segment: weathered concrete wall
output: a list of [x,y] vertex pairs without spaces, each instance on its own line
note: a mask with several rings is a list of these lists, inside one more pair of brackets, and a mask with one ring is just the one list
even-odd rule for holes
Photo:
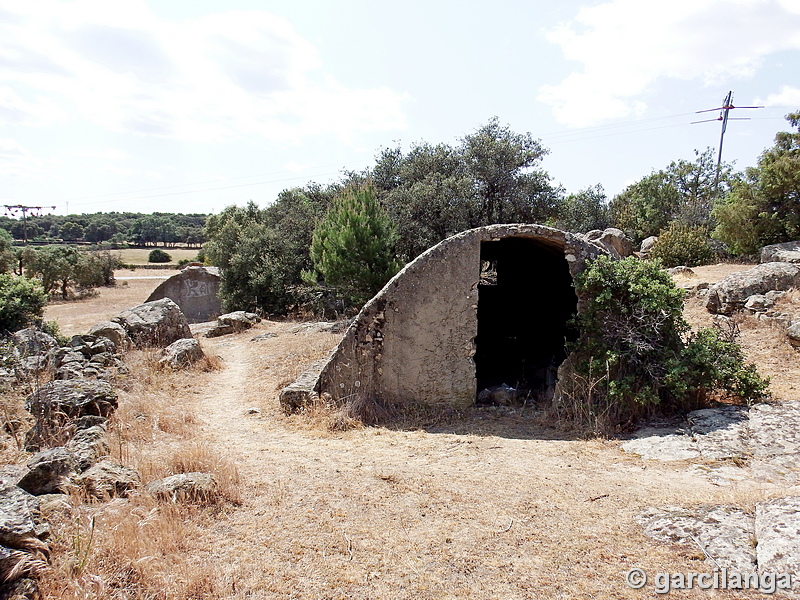
[[213,320],[222,313],[220,300],[218,296],[220,277],[218,267],[200,267],[194,266],[185,268],[179,273],[171,277],[162,283],[151,293],[146,302],[167,298],[173,300],[180,308],[190,323],[195,323]]
[[[573,276],[584,268],[586,260],[602,253],[601,249],[572,234],[539,225],[495,225],[467,231],[447,239],[427,251],[408,264],[363,308],[317,377],[305,375],[305,386],[299,386],[299,381],[282,392],[281,401],[285,409],[293,410],[314,395],[328,393],[334,401],[342,402],[356,395],[379,399],[392,404],[423,403],[445,403],[461,406],[473,405],[476,397],[475,338],[477,334],[477,314],[481,243],[515,237],[534,239],[538,243],[562,252]],[[312,390],[308,384],[315,380]]]

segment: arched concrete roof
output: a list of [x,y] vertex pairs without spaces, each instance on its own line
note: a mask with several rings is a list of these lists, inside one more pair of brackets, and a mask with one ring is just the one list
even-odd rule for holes
[[378,398],[387,403],[449,403],[462,406],[472,404],[476,398],[475,344],[482,243],[510,238],[527,238],[550,254],[562,256],[573,277],[585,268],[586,261],[605,251],[575,234],[536,224],[503,224],[483,227],[462,232],[437,244],[406,265],[382,290],[363,307],[330,357],[318,364],[281,392],[281,402],[286,410],[294,410],[319,394],[327,394],[338,403],[357,396]]

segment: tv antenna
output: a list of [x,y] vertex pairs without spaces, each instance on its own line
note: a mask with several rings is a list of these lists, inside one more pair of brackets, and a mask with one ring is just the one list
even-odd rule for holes
[[750,118],[743,117],[739,118],[733,117],[729,117],[729,112],[735,108],[752,109],[756,109],[765,108],[762,106],[734,106],[732,102],[733,93],[730,90],[723,101],[722,107],[697,111],[696,114],[718,111],[720,111],[719,117],[713,119],[709,119],[693,122],[690,124],[696,124],[715,121],[720,121],[722,122],[716,171],[714,189],[716,191],[718,187],[721,165],[721,161],[724,137],[728,120],[750,120]]
[[19,204],[20,205],[3,205],[6,211],[6,214],[16,217],[17,213],[21,211],[23,222],[23,237],[24,245],[27,245],[27,216],[29,212],[38,215],[43,210],[48,208],[55,210],[56,206],[47,207],[41,206],[27,206]]

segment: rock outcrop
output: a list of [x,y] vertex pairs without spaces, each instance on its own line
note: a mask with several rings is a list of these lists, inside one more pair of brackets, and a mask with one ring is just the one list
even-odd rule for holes
[[730,314],[743,308],[748,298],[757,294],[765,294],[770,291],[776,290],[783,291],[800,286],[800,267],[792,264],[780,262],[770,262],[761,264],[748,270],[731,274],[709,288],[706,304],[706,308],[712,313],[723,314]]
[[243,311],[236,311],[234,312],[225,314],[218,317],[216,326],[206,332],[205,337],[211,338],[238,332],[243,331],[252,327],[262,320],[257,314]]
[[187,320],[176,303],[168,298],[148,302],[125,311],[111,320],[114,322],[120,324],[137,347],[165,347],[179,339],[192,337]]
[[791,241],[789,242],[775,244],[763,247],[760,251],[760,263],[775,262],[800,263],[800,241]]
[[176,341],[162,351],[162,356],[158,363],[162,366],[173,369],[179,369],[184,368],[204,358],[205,355],[198,341],[193,338],[184,338]]

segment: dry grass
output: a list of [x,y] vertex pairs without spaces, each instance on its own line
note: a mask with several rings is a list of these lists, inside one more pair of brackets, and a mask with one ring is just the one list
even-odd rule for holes
[[[118,282],[115,286],[97,288],[97,294],[91,297],[77,300],[65,301],[54,299],[45,308],[44,320],[54,320],[59,324],[62,334],[69,336],[84,334],[94,325],[117,315],[123,311],[143,303],[161,281],[175,274],[175,270],[121,270],[114,272]],[[129,277],[133,279],[121,279]]]
[[231,590],[225,588],[223,579],[217,577],[213,565],[201,564],[192,556],[198,549],[203,511],[193,506],[161,504],[143,494],[127,500],[118,500],[100,505],[84,505],[74,498],[69,508],[50,515],[49,520],[54,531],[51,542],[54,556],[51,573],[41,581],[43,596],[60,600],[121,599],[140,600],[223,597]]
[[[414,407],[391,417],[392,428],[359,426],[380,408],[363,403],[336,410],[321,404],[314,418],[283,415],[277,401],[278,390],[336,345],[339,336],[326,333],[290,333],[294,323],[263,322],[253,331],[203,341],[204,349],[216,360],[216,370],[158,371],[153,353],[132,353],[127,359],[132,371],[123,387],[111,445],[116,456],[140,469],[145,482],[173,473],[198,470],[212,472],[228,495],[217,506],[159,504],[143,495],[104,504],[76,504],[54,519],[55,574],[44,581],[46,599],[372,598],[379,600],[410,598],[647,598],[653,590],[630,591],[624,584],[624,572],[635,566],[654,572],[711,571],[696,549],[654,543],[643,535],[634,517],[648,506],[730,504],[745,507],[788,490],[747,482],[721,489],[688,469],[689,464],[648,461],[620,452],[618,440],[577,440],[537,420],[534,409],[485,408],[456,411]],[[777,335],[741,322],[742,336],[748,356],[779,379],[795,377],[777,374],[790,358]],[[99,316],[102,296],[73,307]],[[686,313],[694,323],[708,320],[691,302]],[[715,598],[755,598],[759,595],[719,591]],[[708,594],[694,589],[680,597],[703,598]],[[271,332],[277,336],[252,342],[253,335]],[[251,406],[260,406],[261,414],[247,414]]]
[[[129,248],[113,251],[114,253],[119,255],[121,262],[128,265],[139,265],[154,264],[148,262],[149,253],[155,248],[149,247],[147,248]],[[198,253],[198,249],[172,248],[162,247],[161,249],[169,254],[173,260],[169,263],[163,263],[166,265],[176,264],[181,260],[194,260]]]

